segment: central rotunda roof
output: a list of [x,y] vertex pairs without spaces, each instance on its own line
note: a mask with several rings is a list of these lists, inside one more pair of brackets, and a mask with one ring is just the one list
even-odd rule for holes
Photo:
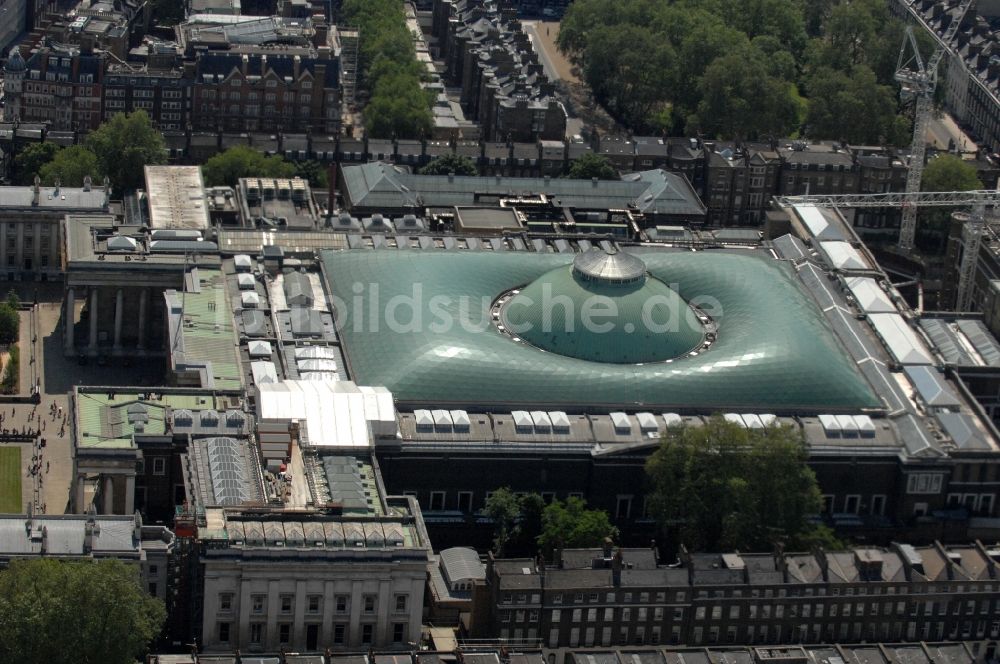
[[505,302],[501,310],[501,320],[507,332],[542,350],[587,361],[620,364],[634,364],[666,361],[685,355],[701,346],[705,337],[705,328],[694,310],[669,285],[647,274],[645,263],[636,256],[625,253],[607,253],[598,248],[576,256],[574,263],[550,270],[517,292]]

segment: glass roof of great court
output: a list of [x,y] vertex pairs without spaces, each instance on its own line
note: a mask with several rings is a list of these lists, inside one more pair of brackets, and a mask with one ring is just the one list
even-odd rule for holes
[[[626,289],[629,321],[641,319],[642,303],[635,300],[636,291],[663,299],[676,292],[682,305],[694,303],[707,328],[707,345],[690,349],[689,339],[701,339],[705,329],[678,341],[676,330],[641,333],[617,318],[607,318],[607,300],[587,302],[590,294],[617,301],[613,286],[587,284],[569,269],[575,260],[572,254],[414,252],[357,250],[322,253],[351,374],[358,384],[387,386],[400,402],[490,406],[505,405],[560,406],[564,408],[654,406],[707,411],[738,408],[784,412],[877,409],[882,405],[836,338],[814,300],[802,288],[791,266],[766,254],[731,251],[639,253],[647,271],[644,284]],[[539,323],[537,312],[514,317],[497,309],[507,298],[511,307],[522,293],[552,296],[551,329],[521,336],[503,328],[508,319]],[[579,325],[579,311],[568,317],[564,307],[591,308],[599,324],[612,324],[606,336],[609,350],[595,362],[590,344],[601,344],[600,334],[588,330],[582,352],[579,332],[560,328],[568,319]],[[691,309],[684,305],[678,319],[682,326],[692,321]],[[571,347],[569,354],[550,351]]]

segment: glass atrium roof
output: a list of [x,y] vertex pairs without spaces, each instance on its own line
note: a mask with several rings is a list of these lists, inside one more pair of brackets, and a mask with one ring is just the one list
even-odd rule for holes
[[881,403],[834,336],[815,302],[803,291],[789,265],[760,255],[721,251],[643,253],[647,273],[711,316],[718,335],[709,350],[663,362],[630,365],[589,361],[545,351],[501,332],[492,319],[495,300],[509,291],[523,287],[556,268],[571,266],[573,254],[409,252],[359,250],[322,253],[350,369],[357,384],[386,386],[400,402],[491,408],[519,405],[566,408],[652,406],[711,411],[727,409],[766,409],[772,412],[812,412],[879,408]]

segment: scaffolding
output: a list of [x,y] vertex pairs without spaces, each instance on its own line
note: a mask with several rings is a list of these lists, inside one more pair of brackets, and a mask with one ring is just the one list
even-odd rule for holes
[[358,70],[359,30],[353,27],[338,27],[341,49],[341,81],[343,102],[348,113],[353,113],[356,109],[356,91]]

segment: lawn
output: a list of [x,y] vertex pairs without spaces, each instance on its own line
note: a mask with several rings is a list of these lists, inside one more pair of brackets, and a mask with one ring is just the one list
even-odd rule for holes
[[23,512],[21,478],[22,473],[21,462],[21,448],[16,446],[0,447],[0,513],[11,514],[18,514]]

